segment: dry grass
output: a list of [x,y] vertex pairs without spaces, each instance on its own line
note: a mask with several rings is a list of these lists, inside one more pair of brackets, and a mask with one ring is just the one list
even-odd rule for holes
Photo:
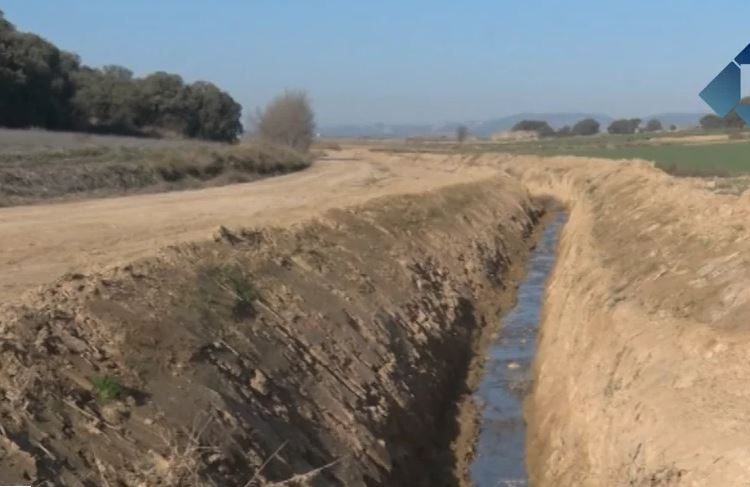
[[0,134],[0,206],[27,204],[42,200],[123,194],[137,192],[157,192],[251,181],[258,178],[300,170],[310,166],[310,158],[293,150],[255,141],[232,145],[190,141],[139,139],[130,137],[98,136],[79,134],[2,130]]
[[99,135],[77,132],[56,132],[37,129],[20,130],[0,128],[0,153],[19,152],[72,149],[88,145],[123,146],[145,148],[166,148],[183,147],[187,145],[200,146],[212,145],[219,146],[223,144],[178,138],[164,139],[136,137],[109,135]]
[[[205,455],[219,454],[219,449],[204,444],[203,437],[211,422],[210,416],[200,427],[197,421],[183,439],[175,436],[161,436],[164,443],[164,453],[151,452],[151,464],[141,469],[136,475],[136,485],[161,485],[171,487],[191,486],[198,487],[217,485],[204,476],[207,466],[204,460]],[[294,475],[285,480],[277,481],[268,481],[263,478],[263,472],[270,462],[278,458],[288,443],[284,442],[259,466],[243,487],[306,487],[323,472],[339,464],[342,459],[338,459],[304,473]],[[111,485],[106,466],[96,461],[102,484]]]
[[272,460],[278,456],[287,444],[285,441],[282,445],[273,452],[256,471],[254,474],[243,487],[305,487],[311,485],[311,482],[320,474],[326,470],[331,468],[341,462],[341,459],[337,459],[322,466],[301,474],[296,474],[285,480],[274,482],[265,482],[259,478],[264,469]]

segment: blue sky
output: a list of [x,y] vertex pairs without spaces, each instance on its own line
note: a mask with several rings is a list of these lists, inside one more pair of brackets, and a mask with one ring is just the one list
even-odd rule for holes
[[592,111],[618,116],[640,116],[667,111],[709,111],[697,94],[750,40],[750,3],[746,0],[719,1],[693,0],[537,0],[533,2],[490,0],[382,0],[375,2],[352,0],[143,0],[116,1],[88,0],[0,0],[0,8],[21,30],[32,31],[81,56],[90,65],[121,64],[140,74],[161,70],[179,73],[188,80],[208,79],[230,92],[247,110],[262,105],[285,88],[304,88],[310,93],[321,123],[471,121],[521,112]]

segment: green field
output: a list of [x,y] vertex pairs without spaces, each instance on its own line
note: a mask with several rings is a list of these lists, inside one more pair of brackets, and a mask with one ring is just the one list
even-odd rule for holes
[[750,173],[750,141],[729,142],[702,144],[686,144],[674,143],[658,145],[642,144],[621,144],[613,143],[605,145],[588,143],[584,144],[564,143],[517,144],[507,148],[511,152],[544,155],[569,155],[618,159],[642,159],[654,161],[658,167],[677,174],[730,176]]
[[397,152],[487,153],[494,152],[548,156],[566,155],[615,159],[642,159],[655,162],[657,167],[675,175],[688,176],[717,176],[728,177],[750,174],[750,134],[746,132],[732,132],[731,139],[699,142],[689,137],[718,135],[726,137],[727,132],[693,130],[680,132],[652,134],[614,135],[605,134],[587,137],[547,138],[533,141],[503,142],[476,141],[463,144],[427,142],[412,142],[392,144],[377,150]]

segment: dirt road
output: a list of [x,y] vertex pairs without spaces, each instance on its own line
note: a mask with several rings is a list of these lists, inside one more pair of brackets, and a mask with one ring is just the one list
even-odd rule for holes
[[317,215],[331,207],[356,204],[384,195],[421,192],[452,184],[480,179],[494,172],[491,168],[468,164],[466,158],[422,155],[406,158],[361,150],[335,152],[303,172],[252,183],[193,191],[143,195],[68,203],[6,208],[0,210],[0,302],[6,302],[36,286],[48,283],[66,273],[126,262],[172,244],[209,238],[221,226],[287,225]]

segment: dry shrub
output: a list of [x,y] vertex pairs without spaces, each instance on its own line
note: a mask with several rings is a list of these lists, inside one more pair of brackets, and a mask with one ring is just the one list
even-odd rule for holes
[[273,99],[258,117],[258,133],[260,137],[274,143],[281,144],[302,152],[307,152],[311,147],[315,134],[315,126],[314,115],[307,94],[301,91],[288,91]]

